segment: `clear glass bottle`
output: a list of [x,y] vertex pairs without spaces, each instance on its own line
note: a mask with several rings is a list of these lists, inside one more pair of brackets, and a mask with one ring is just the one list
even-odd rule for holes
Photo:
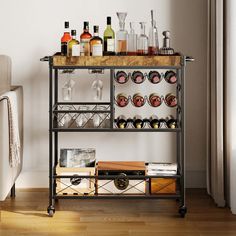
[[94,35],[90,41],[90,51],[91,49],[90,55],[93,56],[103,56],[103,41],[99,36],[99,26],[94,26]]
[[67,47],[68,43],[71,39],[71,36],[69,30],[69,22],[67,21],[63,24],[65,24],[65,30],[63,35],[61,39],[61,55],[66,56],[67,54]]
[[145,33],[145,26],[146,22],[140,22],[141,28],[141,33],[138,38],[138,43],[137,54],[140,55],[147,55],[148,53],[148,38],[146,34]]
[[92,36],[89,32],[89,22],[84,22],[84,26],[83,30],[84,30],[82,34],[80,36],[80,55],[83,56],[90,56],[90,47],[89,42],[92,37]]
[[149,32],[148,49],[148,54],[151,55],[157,55],[159,50],[159,44],[158,35],[158,31],[156,25],[156,21],[154,19],[154,12],[155,11],[151,10],[151,26]]
[[126,12],[117,12],[117,15],[119,19],[119,24],[120,28],[119,30],[116,34],[116,41],[117,39],[116,47],[116,51],[118,55],[126,55],[127,53],[127,36],[128,32],[125,29],[125,21],[127,14]]
[[79,42],[76,38],[76,30],[71,30],[72,39],[69,41],[68,46],[67,56],[80,56],[80,47]]
[[135,34],[134,27],[134,22],[130,22],[130,33],[128,35],[128,53],[126,54],[131,55],[137,55],[137,34]]
[[115,55],[115,34],[112,28],[111,27],[111,17],[107,17],[107,26],[104,32],[104,55]]

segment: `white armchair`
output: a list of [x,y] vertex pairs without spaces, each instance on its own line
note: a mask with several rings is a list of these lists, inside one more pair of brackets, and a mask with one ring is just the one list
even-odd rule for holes
[[6,200],[5,199],[11,190],[12,195],[15,195],[15,182],[20,173],[22,169],[23,145],[23,90],[22,86],[11,86],[11,60],[8,56],[0,55],[0,96],[9,91],[15,91],[17,98],[18,121],[20,141],[21,145],[20,156],[21,160],[20,165],[15,167],[11,167],[9,160],[9,122],[7,100],[5,99],[0,99],[0,201]]

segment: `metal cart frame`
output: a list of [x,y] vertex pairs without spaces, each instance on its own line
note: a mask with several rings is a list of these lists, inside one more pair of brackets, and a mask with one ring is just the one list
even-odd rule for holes
[[[59,66],[53,64],[53,57],[45,57],[40,60],[49,62],[49,205],[47,211],[51,217],[55,212],[54,202],[58,199],[106,199],[110,198],[133,199],[174,199],[179,200],[179,213],[181,217],[184,217],[187,212],[187,208],[185,202],[185,158],[186,154],[185,141],[185,128],[186,124],[185,119],[185,72],[186,62],[195,60],[192,57],[181,56],[181,63],[177,66],[127,66],[95,66],[73,65]],[[145,181],[150,178],[176,178],[180,190],[176,194],[156,195],[147,194],[143,195],[123,195],[119,194],[109,195],[64,195],[57,195],[56,190],[56,178],[71,178],[71,175],[57,175],[56,171],[56,167],[58,163],[58,138],[60,132],[175,132],[177,140],[177,154],[178,172],[176,175],[138,176],[129,176],[128,179],[142,179]],[[179,127],[172,129],[165,128],[159,129],[149,129],[145,128],[141,129],[122,129],[114,128],[113,124],[114,120],[114,69],[171,69],[176,70],[177,74],[176,96],[178,101],[178,105],[176,111],[176,117]],[[71,70],[78,69],[110,69],[110,101],[106,103],[84,103],[58,102],[58,86],[59,70],[69,69]],[[110,114],[110,128],[61,128],[56,125],[55,114],[62,112],[70,112],[56,109],[61,105],[107,105],[111,108],[105,112]],[[108,179],[114,180],[117,176],[88,176],[81,176],[79,178]],[[94,113],[98,112],[102,114],[102,111],[96,111],[95,109]],[[80,112],[73,110],[73,113]]]

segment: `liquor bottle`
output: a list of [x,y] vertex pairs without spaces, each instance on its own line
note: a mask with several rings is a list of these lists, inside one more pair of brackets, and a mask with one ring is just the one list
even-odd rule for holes
[[133,121],[134,122],[132,122],[134,127],[138,129],[139,129],[143,128],[144,124],[144,122],[141,116],[137,115],[135,117],[134,115]]
[[94,26],[94,35],[91,39],[90,42],[90,55],[93,56],[102,56],[103,54],[103,41],[99,36],[99,26]]
[[112,28],[111,27],[111,17],[107,17],[107,26],[104,32],[104,55],[115,55],[115,34]]
[[80,55],[83,56],[90,56],[90,46],[89,42],[92,37],[92,36],[89,32],[89,22],[84,22],[84,26],[83,30],[84,30],[82,34],[80,36]]
[[69,23],[67,20],[65,23],[65,31],[61,39],[61,55],[66,56],[67,54],[67,47],[68,43],[71,39],[71,36],[69,30]]
[[130,55],[137,55],[137,35],[134,30],[134,22],[130,22],[130,33],[128,35],[128,50],[127,54]]
[[119,30],[116,34],[116,42],[117,40],[116,47],[116,51],[118,55],[126,55],[127,53],[127,34],[128,34],[126,30],[125,29],[125,19],[127,15],[127,13],[125,12],[117,12],[117,16],[119,19],[119,24],[120,28]]
[[157,116],[156,115],[152,115],[149,119],[150,126],[155,129],[159,128],[160,126],[160,122]]
[[68,47],[67,56],[80,56],[80,47],[79,42],[80,41],[76,40],[76,30],[71,30],[72,39],[68,42]]
[[177,126],[177,121],[178,120],[174,119],[174,117],[170,115],[171,116],[166,117],[165,122],[166,120],[166,124],[168,128],[175,129]]
[[158,35],[158,31],[156,25],[156,21],[154,19],[153,14],[154,16],[154,12],[155,11],[151,10],[151,27],[149,31],[148,49],[148,54],[151,55],[156,55],[158,54],[159,46]]
[[126,128],[128,123],[126,117],[122,115],[121,115],[116,119],[116,123],[117,127],[122,129]]
[[141,32],[138,38],[137,54],[140,55],[147,55],[148,53],[148,38],[145,32],[145,24],[147,23],[143,22],[140,22],[141,28]]

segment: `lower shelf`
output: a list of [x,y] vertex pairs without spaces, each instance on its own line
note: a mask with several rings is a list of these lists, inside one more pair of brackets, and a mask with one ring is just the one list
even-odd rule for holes
[[182,196],[178,193],[179,194],[172,194],[148,195],[122,195],[118,194],[110,195],[73,195],[56,195],[55,194],[54,199],[180,199],[181,197]]

